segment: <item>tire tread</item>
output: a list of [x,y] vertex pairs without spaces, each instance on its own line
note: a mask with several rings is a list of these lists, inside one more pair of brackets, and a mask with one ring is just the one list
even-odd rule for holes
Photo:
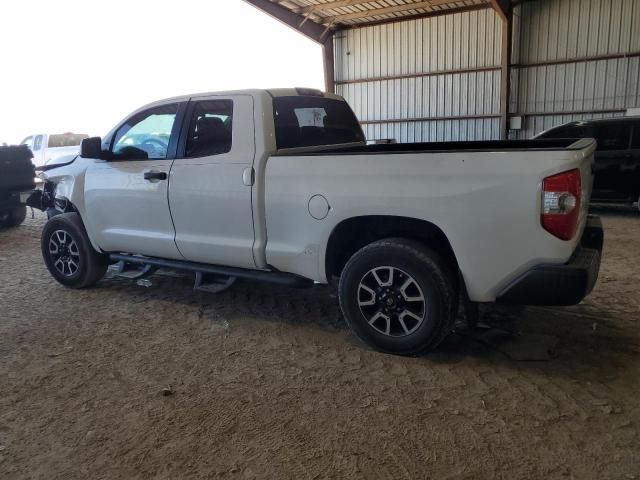
[[[414,240],[403,238],[387,238],[368,244],[351,257],[345,266],[339,282],[338,293],[341,308],[344,313],[345,320],[352,331],[362,340],[374,349],[387,353],[413,356],[425,353],[436,348],[453,329],[455,321],[455,314],[457,310],[457,295],[454,269],[441,257],[427,246]],[[380,249],[391,249],[405,253],[415,258],[417,262],[425,266],[432,274],[432,279],[435,283],[442,298],[442,316],[436,319],[437,323],[436,334],[424,344],[409,350],[396,351],[383,348],[365,336],[358,334],[359,326],[350,319],[344,304],[345,290],[344,273],[365,256]]]
[[[74,212],[57,215],[51,218],[45,225],[42,235],[41,247],[46,266],[54,278],[60,283],[68,287],[78,289],[86,288],[95,284],[104,276],[108,267],[108,261],[106,256],[96,251],[91,244],[80,215]],[[84,266],[84,270],[78,278],[74,279],[62,279],[58,277],[56,271],[52,268],[47,261],[47,250],[46,239],[50,230],[62,227],[66,227],[67,229],[74,230],[78,238],[79,247],[86,255]]]

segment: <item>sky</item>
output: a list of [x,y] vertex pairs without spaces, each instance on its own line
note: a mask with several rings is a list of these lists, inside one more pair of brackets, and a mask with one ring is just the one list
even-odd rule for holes
[[53,0],[4,0],[0,5],[0,142],[17,143],[30,134],[71,132],[102,136],[135,109],[150,102],[172,96],[193,93],[246,88],[301,87],[323,88],[322,54],[320,46],[241,0]]

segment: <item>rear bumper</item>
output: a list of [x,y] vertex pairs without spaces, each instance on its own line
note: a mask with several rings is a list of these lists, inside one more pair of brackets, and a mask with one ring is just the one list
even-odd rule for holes
[[574,305],[578,303],[592,291],[598,276],[604,237],[602,224],[598,216],[589,216],[580,244],[568,262],[562,265],[545,265],[537,266],[527,271],[504,289],[498,296],[497,301],[501,303],[524,305]]

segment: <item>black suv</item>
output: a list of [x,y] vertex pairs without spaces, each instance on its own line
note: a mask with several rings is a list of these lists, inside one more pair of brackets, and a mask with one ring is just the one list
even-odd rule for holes
[[595,176],[592,202],[621,202],[631,204],[637,201],[640,210],[640,117],[621,117],[599,120],[577,121],[552,128],[540,134],[535,138],[595,138],[598,143],[593,170]]
[[31,161],[32,153],[26,146],[0,146],[0,228],[17,226],[23,222],[27,212],[25,203],[35,187],[34,181],[35,175],[35,169]]

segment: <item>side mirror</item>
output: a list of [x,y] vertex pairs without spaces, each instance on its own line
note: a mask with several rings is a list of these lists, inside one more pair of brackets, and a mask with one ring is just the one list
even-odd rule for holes
[[81,141],[80,151],[80,155],[84,158],[89,158],[100,159],[104,158],[102,147],[102,139],[99,137],[89,137],[91,138],[86,138]]

